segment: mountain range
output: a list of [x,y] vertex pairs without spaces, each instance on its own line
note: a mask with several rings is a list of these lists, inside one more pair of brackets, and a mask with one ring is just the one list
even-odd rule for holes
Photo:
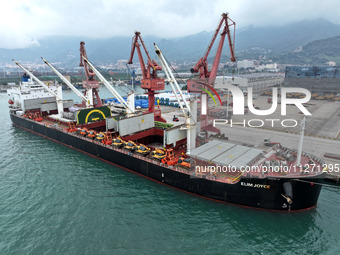
[[[237,27],[235,48],[236,54],[239,60],[246,59],[257,59],[261,56],[273,60],[278,63],[295,64],[322,64],[331,60],[340,63],[340,25],[334,24],[322,18],[317,20],[308,20],[281,26],[255,27],[251,26],[239,29]],[[120,59],[128,59],[130,55],[132,36],[134,35],[132,32],[131,37],[123,36],[114,36],[110,38],[103,38],[99,39],[82,37],[72,37],[60,36],[46,37],[39,40],[39,46],[23,49],[0,49],[0,63],[10,63],[12,58],[21,61],[29,61],[32,63],[39,61],[41,56],[52,62],[58,62],[65,66],[76,66],[79,62],[79,41],[85,41],[88,58],[96,64],[106,64],[115,63]],[[208,32],[204,31],[199,33],[177,38],[162,38],[155,36],[142,36],[151,56],[156,59],[153,44],[155,41],[168,60],[180,63],[197,61],[204,54],[211,39],[213,32]],[[223,56],[223,60],[227,61],[226,55],[229,55],[228,43],[225,41]],[[211,54],[211,59],[216,52],[213,47]],[[139,62],[136,55],[133,62]],[[215,46],[219,43],[216,41]]]

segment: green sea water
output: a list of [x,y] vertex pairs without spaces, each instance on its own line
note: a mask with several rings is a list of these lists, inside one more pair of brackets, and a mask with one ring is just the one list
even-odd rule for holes
[[0,94],[0,142],[1,146],[0,163],[0,254],[164,254],[340,254],[340,189],[324,187],[320,195],[318,206],[312,210],[289,214],[242,208],[238,206],[218,203],[181,192],[154,182],[101,161],[13,126],[9,118],[7,98],[7,94]]

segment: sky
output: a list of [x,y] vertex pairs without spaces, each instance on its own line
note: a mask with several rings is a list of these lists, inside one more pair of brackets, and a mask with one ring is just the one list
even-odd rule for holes
[[0,48],[12,49],[21,48],[26,48],[39,45],[39,39],[49,36],[57,35],[70,36],[80,36],[96,38],[101,38],[117,36],[132,36],[135,31],[139,31],[144,35],[152,35],[167,38],[184,36],[204,31],[211,31],[215,29],[222,13],[228,12],[230,18],[236,22],[236,29],[252,25],[256,27],[271,26],[280,26],[299,21],[323,18],[340,25],[340,5],[338,0],[325,0],[321,1],[311,0],[191,0],[77,0],[9,0],[1,2],[0,29],[1,36]]

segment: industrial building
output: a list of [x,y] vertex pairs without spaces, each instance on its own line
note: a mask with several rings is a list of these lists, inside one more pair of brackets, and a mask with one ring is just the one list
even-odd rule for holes
[[217,76],[216,78],[215,85],[215,89],[221,89],[226,88],[226,85],[231,84],[229,85],[234,85],[238,86],[241,90],[246,91],[248,87],[252,87],[254,91],[259,91],[264,89],[282,85],[284,81],[284,78],[283,74],[265,73],[253,73],[255,74],[238,75],[233,77],[231,76]]
[[319,93],[340,93],[340,68],[336,66],[286,66],[284,85],[286,87],[299,87],[308,89],[310,92]]

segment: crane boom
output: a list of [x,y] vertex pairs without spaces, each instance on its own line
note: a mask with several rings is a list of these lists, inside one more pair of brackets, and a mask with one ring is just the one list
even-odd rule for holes
[[[207,130],[217,132],[221,132],[214,127],[208,127],[210,126],[207,114],[208,106],[207,88],[213,90],[217,74],[223,48],[224,42],[227,36],[229,43],[230,54],[231,54],[230,60],[234,62],[236,61],[235,52],[234,45],[235,47],[235,29],[236,23],[228,17],[228,13],[223,13],[221,19],[204,55],[200,58],[196,64],[190,71],[193,73],[199,73],[199,76],[194,78],[187,81],[187,87],[189,92],[198,93],[202,95],[201,104],[201,128]],[[219,43],[214,61],[212,65],[211,71],[209,71],[208,66],[207,60],[216,39],[221,29],[222,29],[221,35]],[[231,35],[230,27],[233,26],[234,28],[233,35]]]
[[19,63],[17,62],[13,59],[12,60],[13,62],[21,68],[32,78],[47,91],[56,97],[57,100],[63,100],[53,91],[45,84],[35,76],[34,76],[32,72],[31,72]]
[[81,94],[67,79],[55,68],[46,60],[42,57],[41,57],[44,62],[52,69],[63,82],[65,82],[66,85],[70,87],[73,91],[74,92],[84,101],[85,101],[87,107],[91,107],[90,100],[89,102],[88,98]]
[[109,90],[118,100],[124,107],[130,111],[130,113],[134,113],[135,111],[135,109],[132,109],[119,94],[111,85],[97,69],[83,56],[84,62],[86,62],[92,69],[97,76]]
[[98,82],[95,78],[94,80],[95,74],[92,69],[88,67],[87,63],[83,61],[83,56],[87,59],[88,59],[85,47],[85,43],[86,42],[82,41],[80,43],[80,62],[79,66],[82,67],[84,67],[85,71],[86,81],[83,81],[83,84],[84,88],[99,88],[99,80]]
[[94,78],[95,74],[91,68],[90,69],[85,61],[84,63],[83,56],[87,59],[87,55],[85,47],[85,42],[81,40],[80,45],[80,62],[79,66],[83,66],[85,71],[86,80],[82,80],[83,86],[84,90],[85,88],[84,95],[84,96],[88,98],[92,103],[93,107],[100,107],[102,106],[102,102],[99,95],[99,81]]
[[[185,128],[187,133],[186,140],[187,145],[186,149],[187,149],[185,153],[190,154],[191,149],[195,148],[196,130],[195,128],[196,120],[195,121],[196,113],[195,116],[193,115],[189,105],[188,104],[183,95],[181,89],[178,84],[167,61],[160,50],[154,42],[154,44],[156,50],[155,51],[162,65],[167,78],[168,79],[173,90],[176,98],[183,113],[186,119],[186,124]],[[191,103],[193,103],[193,110],[195,113],[197,106],[197,102],[195,98]],[[180,98],[183,100],[185,106],[185,110],[180,100]],[[178,90],[180,97],[178,97],[176,89]]]
[[[132,40],[131,52],[128,64],[132,64],[134,53],[136,48],[138,56],[142,71],[143,77],[141,80],[141,88],[148,90],[148,113],[154,113],[154,117],[156,121],[166,122],[166,120],[162,118],[160,109],[155,110],[155,91],[160,90],[164,90],[165,86],[164,79],[158,77],[156,72],[162,70],[162,67],[157,64],[156,61],[152,60],[141,37],[140,32],[136,32]],[[147,57],[147,67],[145,64],[141,50],[141,45],[143,48]],[[139,40],[141,44],[142,45],[139,44]]]
[[[170,84],[181,109],[186,119],[191,119],[189,118],[193,116],[192,115],[190,107],[184,97],[182,91],[175,78],[172,72],[170,67],[158,46],[154,43],[155,48],[156,50],[155,51],[163,67],[163,69]],[[186,109],[184,109],[181,100],[183,101]],[[180,98],[178,97],[177,92],[178,91],[180,95]],[[196,121],[193,118],[194,122]]]
[[[148,79],[152,77],[156,78],[157,76],[157,71],[163,70],[162,69],[162,67],[157,64],[154,60],[152,60],[140,34],[142,34],[140,32],[136,31],[134,37],[132,38],[133,42],[131,46],[131,52],[128,64],[132,64],[133,62],[133,58],[135,50],[136,48],[137,50],[138,56],[142,70],[143,76],[144,79]],[[145,64],[140,47],[140,45],[138,42],[139,40],[141,44],[147,57],[147,66],[145,66]],[[149,71],[153,70],[152,71],[152,72]]]
[[[230,59],[234,63],[236,60],[234,48],[235,44],[235,29],[236,23],[228,17],[228,13],[223,13],[220,21],[215,32],[211,41],[203,57],[199,59],[195,66],[191,70],[192,73],[199,73],[199,79],[205,79],[205,82],[208,82],[208,85],[213,86],[215,81],[222,52],[224,42],[227,35],[229,46],[231,56]],[[212,67],[211,71],[208,70],[208,66],[207,59],[210,53],[219,32],[223,24],[224,25],[217,51]],[[234,26],[233,38],[232,39],[230,28],[232,26]]]

